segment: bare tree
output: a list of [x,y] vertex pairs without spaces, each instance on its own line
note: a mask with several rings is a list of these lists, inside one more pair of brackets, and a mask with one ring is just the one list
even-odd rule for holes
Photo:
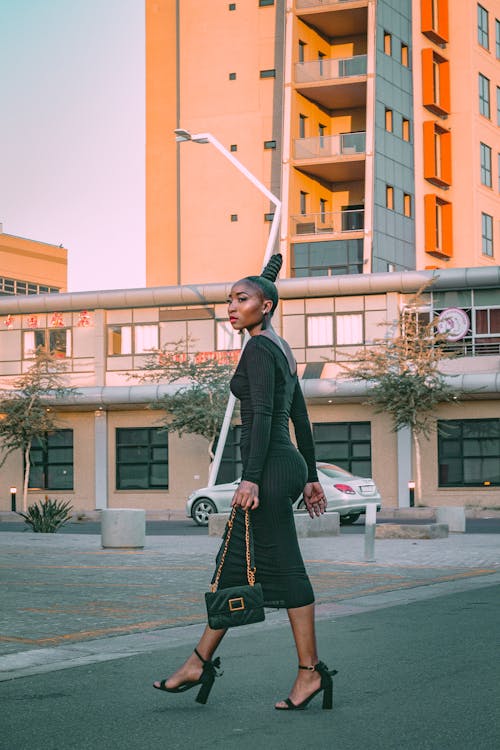
[[416,465],[416,498],[421,499],[421,438],[428,439],[436,427],[435,412],[438,404],[444,402],[457,402],[461,393],[446,382],[439,368],[441,361],[453,356],[446,348],[446,335],[437,332],[436,320],[431,320],[428,312],[422,311],[425,285],[399,314],[397,325],[386,323],[387,331],[386,337],[373,340],[373,345],[365,350],[353,366],[352,362],[345,368],[352,379],[366,382],[370,388],[366,403],[375,407],[376,413],[387,413],[391,416],[394,432],[406,427],[410,428],[415,451]]
[[58,427],[55,412],[49,407],[53,400],[61,397],[73,389],[63,386],[63,374],[66,369],[65,363],[40,347],[35,353],[33,365],[24,374],[12,381],[12,388],[0,390],[0,467],[4,464],[9,454],[17,450],[21,450],[24,458],[23,511],[27,511],[27,496],[30,472],[30,450],[33,440],[38,439],[43,445],[47,433]]

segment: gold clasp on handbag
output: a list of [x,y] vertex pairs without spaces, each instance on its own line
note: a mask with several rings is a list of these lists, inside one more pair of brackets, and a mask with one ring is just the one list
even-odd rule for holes
[[228,599],[229,609],[231,612],[243,610],[245,609],[244,601],[243,597],[236,597],[238,598]]

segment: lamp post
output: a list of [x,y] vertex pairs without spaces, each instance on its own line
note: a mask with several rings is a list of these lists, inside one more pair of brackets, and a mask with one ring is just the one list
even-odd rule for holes
[[[174,131],[177,143],[188,141],[201,144],[211,143],[222,155],[274,204],[275,209],[270,231],[265,250],[263,262],[263,268],[270,258],[275,243],[278,236],[281,216],[281,201],[237,159],[210,133],[191,134],[188,130],[179,128]],[[214,485],[217,477],[227,437],[236,400],[233,394],[230,394],[214,458],[210,470],[208,484],[209,488]],[[243,348],[249,338],[247,333],[243,343]]]
[[11,510],[12,512],[16,512],[16,502],[17,488],[13,486],[11,488],[10,486],[11,500]]
[[415,487],[415,481],[409,481],[408,483],[409,499],[409,507],[414,507]]

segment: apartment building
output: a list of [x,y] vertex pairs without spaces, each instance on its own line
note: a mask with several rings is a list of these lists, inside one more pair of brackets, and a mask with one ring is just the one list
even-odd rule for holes
[[[0,388],[12,388],[14,379],[29,367],[37,344],[52,349],[67,366],[66,380],[76,391],[47,405],[57,412],[58,428],[43,445],[33,446],[29,500],[50,496],[70,499],[75,509],[89,510],[107,507],[183,508],[190,491],[206,485],[209,465],[206,441],[201,437],[158,430],[159,413],[148,406],[175,386],[139,382],[149,350],[183,339],[190,352],[237,361],[242,341],[228,323],[226,301],[230,284],[221,283],[51,295],[5,297],[0,300]],[[436,430],[422,446],[423,475],[422,498],[429,505],[461,504],[488,507],[500,505],[500,271],[499,267],[286,279],[279,282],[281,301],[275,316],[276,326],[292,345],[313,428],[318,459],[336,463],[357,474],[375,477],[386,507],[408,506],[408,482],[415,479],[410,435],[404,430],[394,434],[389,417],[366,406],[366,387],[346,377],[340,364],[369,346],[385,332],[379,325],[394,321],[423,283],[434,280],[422,307],[430,315],[454,316],[461,310],[450,345],[458,356],[446,362],[443,373],[464,397],[459,404],[443,404],[435,411]],[[23,456],[18,452],[10,455],[0,474],[0,509],[10,509],[10,486],[23,487]],[[240,470],[237,424],[227,444],[218,482],[236,479]]]
[[283,215],[279,244],[285,259],[285,277],[352,274],[497,264],[500,223],[499,181],[500,13],[493,0],[454,0],[452,13],[448,0],[253,0],[237,3],[158,0],[146,1],[147,108],[147,285],[197,283],[236,278],[259,269],[274,207],[210,145],[175,144],[174,128],[211,133],[283,202]]
[[0,296],[9,295],[30,295],[63,292],[67,291],[67,252],[65,248],[38,241],[15,236],[4,232],[0,223]]

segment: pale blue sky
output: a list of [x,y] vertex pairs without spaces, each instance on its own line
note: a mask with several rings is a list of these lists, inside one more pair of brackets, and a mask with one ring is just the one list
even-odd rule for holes
[[69,289],[73,291],[143,286],[145,282],[144,237],[144,75],[144,0],[0,0],[0,218],[5,232],[67,247],[69,251]]

